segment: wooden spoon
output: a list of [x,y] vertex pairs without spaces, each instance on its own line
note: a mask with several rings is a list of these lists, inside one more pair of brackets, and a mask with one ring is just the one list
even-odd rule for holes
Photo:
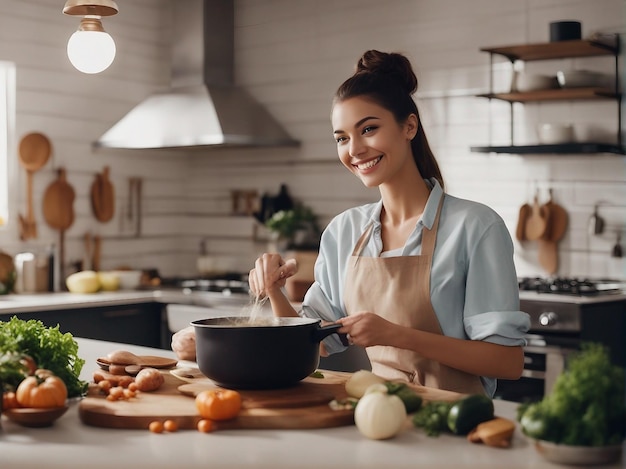
[[26,218],[19,214],[20,228],[20,239],[25,240],[37,237],[37,230],[33,207],[33,174],[44,166],[47,162],[51,153],[51,144],[49,140],[45,135],[36,132],[25,135],[21,140],[19,146],[19,159],[21,166],[26,169],[27,177],[27,213]]
[[75,198],[75,192],[71,185],[66,181],[66,173],[63,167],[58,170],[58,178],[49,185],[45,192],[43,207],[44,217],[49,226],[59,230],[59,255],[60,275],[63,282],[65,281],[64,274],[64,232],[74,223],[74,212],[73,205]]

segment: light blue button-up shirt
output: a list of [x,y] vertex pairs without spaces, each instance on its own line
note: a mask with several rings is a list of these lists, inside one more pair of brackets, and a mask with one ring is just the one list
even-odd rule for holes
[[[519,310],[519,290],[513,258],[513,244],[509,233],[501,217],[489,207],[479,203],[454,197],[446,194],[441,213],[431,269],[430,294],[433,307],[444,335],[462,339],[480,340],[508,346],[525,345],[525,335],[530,326],[529,315]],[[381,255],[382,247],[380,215],[382,208],[382,201],[349,209],[334,218],[322,234],[319,255],[315,265],[315,281],[304,298],[300,315],[334,321],[347,315],[343,298],[348,261],[358,239],[370,223],[374,224],[372,233],[362,252],[363,256],[376,257]],[[432,189],[423,214],[401,250],[401,255],[420,255],[423,227],[432,228],[443,191],[436,179],[426,181]],[[335,334],[324,341],[328,353],[336,353],[345,349]],[[494,395],[497,380],[482,377],[487,394]]]

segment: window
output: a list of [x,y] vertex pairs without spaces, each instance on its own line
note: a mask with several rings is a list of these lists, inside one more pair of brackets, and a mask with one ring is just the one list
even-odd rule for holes
[[10,141],[13,135],[15,110],[15,65],[12,63],[0,61],[0,230],[2,230],[7,226],[9,218],[10,170],[9,165]]

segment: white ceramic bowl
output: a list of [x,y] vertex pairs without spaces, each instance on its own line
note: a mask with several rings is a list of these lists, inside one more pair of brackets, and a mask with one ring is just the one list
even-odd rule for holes
[[622,445],[598,447],[561,445],[546,441],[535,440],[535,448],[539,454],[547,460],[553,463],[571,465],[598,465],[611,463],[619,460],[622,453]]
[[131,290],[136,289],[140,286],[142,271],[140,270],[131,270],[127,271],[121,270],[110,271],[111,273],[119,277],[119,288],[123,290]]
[[555,76],[521,73],[517,76],[516,83],[516,89],[520,92],[524,92],[558,88],[558,83]]
[[567,71],[558,71],[557,76],[558,84],[563,88],[592,87],[600,87],[607,84],[607,77],[601,73],[585,70],[569,70]]
[[539,142],[542,144],[555,144],[570,143],[574,141],[574,130],[571,124],[544,123],[539,125],[537,130],[538,132]]

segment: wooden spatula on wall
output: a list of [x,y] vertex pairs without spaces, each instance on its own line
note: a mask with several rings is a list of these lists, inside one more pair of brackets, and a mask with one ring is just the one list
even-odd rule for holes
[[48,225],[52,228],[59,230],[59,259],[61,282],[65,283],[64,268],[64,232],[73,224],[75,215],[73,205],[75,198],[75,192],[71,185],[66,181],[66,173],[64,168],[58,168],[58,178],[50,184],[44,193],[43,208],[44,217]]

